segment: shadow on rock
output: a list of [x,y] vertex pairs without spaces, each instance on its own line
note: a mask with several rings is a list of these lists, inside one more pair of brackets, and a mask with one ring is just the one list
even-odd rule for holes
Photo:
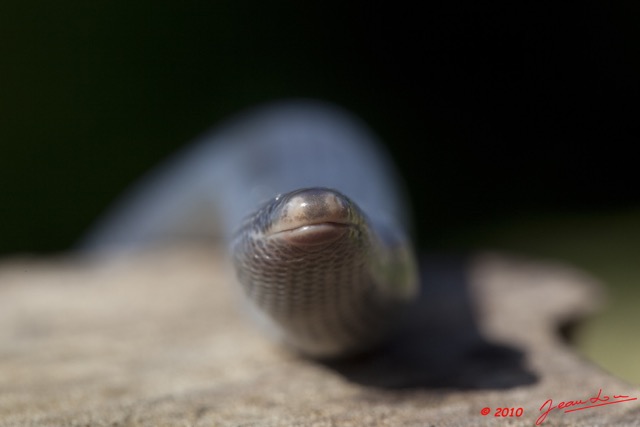
[[390,389],[417,388],[496,389],[509,388],[534,383],[537,377],[524,367],[524,355],[520,350],[486,341],[479,332],[470,294],[467,276],[467,261],[462,257],[424,257],[421,264],[422,289],[420,297],[409,313],[406,325],[394,340],[378,351],[355,359],[328,362],[324,364],[349,380],[364,385]]

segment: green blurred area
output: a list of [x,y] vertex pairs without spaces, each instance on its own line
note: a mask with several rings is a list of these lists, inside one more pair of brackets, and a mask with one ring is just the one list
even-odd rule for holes
[[[10,1],[0,4],[0,192],[3,196],[0,251],[52,251],[68,247],[120,191],[152,166],[231,113],[269,99],[291,96],[328,96],[342,91],[348,79],[317,72],[341,60],[340,52],[318,52],[318,42],[312,33],[314,21],[297,21],[294,16],[307,13],[302,6],[280,2],[246,8],[231,2],[151,2],[73,1],[29,3]],[[274,14],[288,24],[291,33],[278,32],[277,23],[262,18]]]
[[564,262],[584,270],[600,281],[606,290],[602,310],[579,327],[575,341],[583,354],[610,372],[635,384],[640,384],[640,341],[638,337],[640,290],[640,209],[619,211],[591,213],[581,212],[526,216],[522,218],[497,221],[460,229],[441,244],[443,248],[454,250],[466,249],[471,251],[493,249],[521,254],[527,256]]
[[21,2],[10,0],[0,3],[0,254],[57,252],[69,249],[113,199],[150,168],[226,117],[263,101],[289,97],[313,97],[334,102],[360,115],[382,137],[407,180],[418,220],[418,243],[428,250],[502,249],[570,262],[597,276],[611,288],[608,310],[581,330],[580,348],[607,369],[637,383],[640,349],[634,330],[640,319],[634,308],[639,304],[640,198],[632,179],[637,173],[637,161],[622,147],[638,141],[638,112],[624,105],[639,105],[640,34],[632,16],[637,16],[638,2],[569,5],[559,4],[514,5],[508,9],[476,2],[427,3],[419,8],[403,2],[339,1],[317,3],[286,1],[106,1]]

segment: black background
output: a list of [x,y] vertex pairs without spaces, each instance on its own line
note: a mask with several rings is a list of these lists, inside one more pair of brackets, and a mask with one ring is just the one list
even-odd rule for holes
[[361,116],[387,142],[409,185],[419,223],[420,244],[435,247],[451,230],[494,218],[515,218],[533,212],[590,211],[638,206],[640,199],[636,178],[638,158],[631,149],[638,143],[638,116],[640,33],[638,2],[560,2],[496,3],[447,1],[435,3],[328,1],[314,3],[287,1],[94,1],[20,2],[10,0],[0,7],[0,252],[46,252],[67,249],[117,194],[146,170],[228,115],[260,102],[291,96],[322,98],[339,104]]

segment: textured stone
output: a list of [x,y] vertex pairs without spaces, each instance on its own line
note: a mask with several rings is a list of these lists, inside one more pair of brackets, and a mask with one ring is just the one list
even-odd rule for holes
[[[558,328],[575,323],[595,309],[600,298],[598,285],[589,277],[566,266],[525,260],[497,254],[480,254],[466,258],[423,256],[424,289],[421,299],[408,315],[407,326],[386,348],[354,360],[323,363],[302,358],[263,337],[246,316],[235,293],[232,271],[221,252],[213,248],[191,247],[91,259],[70,256],[47,259],[11,258],[0,264],[0,426],[283,426],[483,426],[533,426],[545,401],[585,400],[598,394],[640,397],[639,389],[613,377],[579,356],[562,338]],[[566,413],[561,408],[551,412],[543,425],[640,425],[640,401],[634,400]],[[525,414],[504,419],[493,416],[498,408],[521,408]],[[484,407],[492,408],[487,416],[480,415]]]

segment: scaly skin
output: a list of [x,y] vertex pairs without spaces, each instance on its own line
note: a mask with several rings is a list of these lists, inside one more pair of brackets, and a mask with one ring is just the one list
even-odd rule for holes
[[301,352],[316,357],[343,356],[367,350],[384,340],[393,329],[399,314],[417,293],[415,265],[410,249],[399,247],[403,244],[397,235],[394,242],[389,234],[385,240],[353,202],[339,192],[323,188],[313,188],[294,191],[277,197],[265,205],[246,221],[234,238],[231,251],[238,277],[249,300],[284,341]]

